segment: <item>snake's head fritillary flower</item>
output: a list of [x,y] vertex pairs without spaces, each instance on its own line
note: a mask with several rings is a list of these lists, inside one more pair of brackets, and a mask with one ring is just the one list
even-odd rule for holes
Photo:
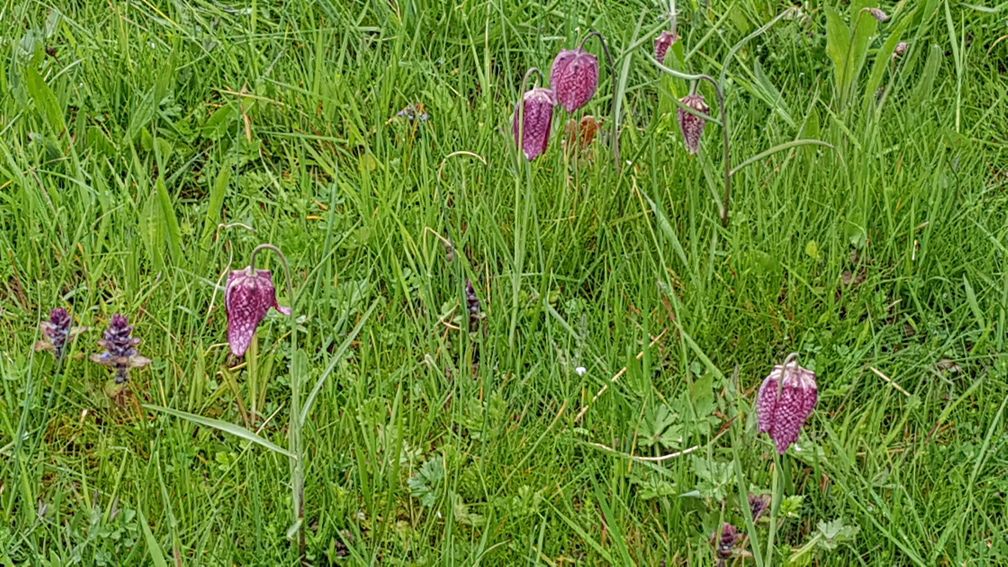
[[242,357],[250,345],[256,329],[271,307],[286,315],[291,315],[291,310],[278,304],[271,272],[267,270],[255,270],[251,266],[243,269],[232,271],[226,284],[225,298],[228,320],[228,340],[232,353],[238,357]]
[[99,364],[115,369],[116,373],[115,383],[124,384],[128,379],[130,369],[148,365],[151,360],[138,354],[137,347],[142,340],[132,336],[133,328],[124,315],[116,313],[111,319],[102,339],[97,343],[103,348],[104,352],[92,355],[91,360]]
[[654,47],[655,53],[655,57],[660,63],[664,63],[668,49],[674,45],[679,40],[679,36],[675,32],[669,31],[664,31],[656,38]]
[[522,149],[527,159],[531,161],[546,151],[551,131],[553,108],[556,103],[555,93],[550,89],[539,87],[530,90],[523,95],[521,111],[516,107],[513,122],[513,131],[516,142]]
[[39,326],[42,333],[42,339],[35,344],[36,351],[46,350],[52,352],[58,361],[63,358],[68,343],[85,329],[81,327],[74,327],[71,315],[63,308],[56,308],[51,311],[49,320],[41,322]]
[[593,54],[581,48],[566,50],[560,52],[553,61],[550,80],[559,102],[566,111],[572,112],[584,106],[593,96],[598,86],[599,72],[598,60]]
[[796,360],[790,358],[782,365],[775,366],[771,373],[766,377],[759,390],[756,405],[760,433],[768,433],[775,443],[779,454],[784,454],[790,445],[796,442],[801,430],[817,403],[818,395],[815,373],[798,365]]
[[[706,125],[706,121],[703,117],[692,114],[680,108],[678,111],[678,119],[686,147],[691,154],[695,154],[699,153],[701,137]],[[707,115],[710,109],[706,103],[704,97],[698,93],[687,95],[687,96],[680,100],[682,104],[692,109]]]
[[865,8],[869,13],[872,16],[879,22],[885,22],[889,20],[890,16],[885,12],[881,9],[876,7],[872,7],[870,8]]

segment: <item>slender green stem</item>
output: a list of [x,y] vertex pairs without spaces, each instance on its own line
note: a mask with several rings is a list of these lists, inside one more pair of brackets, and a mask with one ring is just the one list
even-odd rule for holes
[[781,497],[780,478],[781,459],[779,454],[773,450],[774,460],[774,467],[772,475],[772,500],[770,513],[769,528],[767,543],[766,557],[764,563],[766,565],[772,565],[774,545],[777,527],[777,519]]
[[618,126],[615,114],[616,103],[616,99],[619,95],[618,88],[618,83],[616,76],[615,63],[606,39],[598,30],[591,29],[581,41],[578,49],[582,49],[586,42],[594,36],[602,46],[609,69],[610,80],[612,83],[613,95],[610,104],[611,137],[610,144],[615,167],[620,168],[620,148]]
[[289,460],[291,471],[292,505],[293,524],[298,534],[299,556],[303,565],[306,560],[306,540],[304,528],[304,454],[302,446],[300,417],[301,411],[301,383],[296,368],[297,344],[297,323],[295,313],[295,299],[292,275],[287,258],[279,248],[271,244],[263,243],[254,248],[250,256],[249,270],[255,270],[255,259],[259,252],[265,250],[273,251],[280,260],[283,269],[291,312],[289,316],[290,328],[290,367],[291,403],[288,433],[289,437],[289,451],[294,457]]

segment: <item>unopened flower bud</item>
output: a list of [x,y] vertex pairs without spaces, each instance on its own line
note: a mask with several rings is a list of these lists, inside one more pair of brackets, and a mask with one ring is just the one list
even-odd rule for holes
[[555,93],[551,90],[539,87],[526,92],[523,96],[522,103],[523,112],[516,108],[513,120],[513,131],[516,142],[522,149],[527,159],[531,161],[546,151],[551,131],[553,108],[556,103]]
[[[691,154],[698,154],[700,147],[700,143],[702,134],[706,125],[706,120],[702,117],[688,112],[681,108],[678,111],[678,119],[686,147]],[[709,114],[709,108],[701,94],[697,93],[688,95],[681,100],[682,104],[692,109],[705,114]]]

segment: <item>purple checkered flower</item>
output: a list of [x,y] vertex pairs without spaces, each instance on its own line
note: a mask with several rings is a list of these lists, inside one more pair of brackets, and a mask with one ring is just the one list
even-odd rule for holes
[[554,60],[552,65],[550,81],[559,102],[567,112],[572,112],[584,106],[593,96],[598,86],[599,74],[598,60],[593,54],[579,47],[578,49],[561,51]]
[[133,327],[129,323],[126,317],[118,313],[113,316],[102,338],[98,343],[105,351],[91,356],[91,360],[99,364],[115,369],[116,373],[115,383],[122,384],[128,381],[129,369],[146,366],[152,361],[138,354],[137,348],[141,340],[132,336]]
[[83,327],[74,327],[72,318],[65,308],[56,308],[51,311],[49,320],[41,322],[39,326],[43,336],[42,340],[38,341],[35,346],[36,351],[46,350],[52,352],[58,361],[64,357],[66,347],[70,341],[83,331]]
[[291,310],[278,304],[271,272],[267,270],[255,270],[250,266],[244,269],[232,271],[228,279],[225,295],[225,302],[228,318],[228,341],[233,354],[238,357],[242,357],[250,345],[256,329],[271,307],[286,315],[291,315]]
[[522,105],[523,111],[519,111],[517,104],[513,120],[513,131],[516,143],[521,147],[527,159],[531,161],[546,151],[551,131],[553,108],[556,103],[555,93],[549,89],[538,87],[526,92],[523,96]]
[[798,365],[794,358],[789,357],[783,365],[775,366],[772,372],[767,376],[759,389],[756,406],[758,417],[759,432],[768,433],[775,443],[779,454],[784,454],[790,445],[795,443],[803,426],[817,404],[818,396],[815,373]]
[[[690,113],[681,108],[678,111],[678,119],[686,147],[689,152],[694,155],[699,153],[701,137],[706,125],[706,119]],[[687,96],[680,100],[682,104],[694,110],[705,114],[709,114],[709,108],[705,101],[704,97],[698,93],[687,95]]]
[[655,53],[655,57],[660,63],[664,63],[668,49],[674,45],[679,40],[679,36],[674,31],[664,31],[656,38],[654,47]]

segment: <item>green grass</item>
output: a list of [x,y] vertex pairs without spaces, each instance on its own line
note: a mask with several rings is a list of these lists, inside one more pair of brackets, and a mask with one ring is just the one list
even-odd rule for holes
[[[0,36],[7,54],[0,77],[0,538],[0,565],[278,565],[298,562],[298,547],[285,536],[291,521],[290,469],[284,456],[235,436],[105,395],[109,371],[87,360],[113,312],[127,313],[152,365],[131,374],[134,400],[240,425],[285,448],[290,404],[290,325],[275,312],[262,324],[250,365],[229,360],[222,286],[228,270],[243,267],[256,244],[269,241],[284,250],[294,272],[299,346],[308,355],[302,395],[331,367],[303,429],[307,551],[312,564],[603,565],[714,564],[710,535],[726,520],[749,532],[739,495],[770,490],[775,471],[783,489],[772,563],[781,564],[836,518],[859,531],[830,550],[814,541],[804,559],[839,565],[988,565],[1008,562],[1008,445],[1004,409],[1008,386],[1008,43],[1004,37],[1008,3],[947,0],[883,2],[892,19],[866,37],[863,70],[837,72],[825,35],[830,2],[808,2],[803,17],[784,20],[740,50],[728,71],[732,152],[736,164],[775,145],[810,137],[833,145],[796,147],[762,159],[735,175],[731,225],[720,227],[721,130],[708,124],[700,156],[689,157],[680,139],[674,102],[689,86],[660,72],[648,56],[663,24],[655,3],[587,1],[347,2],[27,2],[0,4]],[[603,138],[578,159],[565,154],[558,136],[538,161],[518,165],[509,120],[527,67],[543,68],[591,27],[606,35],[617,60],[617,77],[607,71],[587,112],[609,118],[617,79],[624,164],[615,169]],[[669,63],[717,77],[731,46],[789,5],[771,0],[680,1],[679,42]],[[800,441],[775,467],[771,442],[756,431],[751,401],[764,376],[792,350],[818,374],[820,402]],[[48,354],[33,352],[38,322],[63,305],[89,330],[74,343],[62,374]],[[465,280],[472,279],[486,315],[479,333],[465,333]],[[426,104],[431,120],[417,125],[393,117],[410,102]],[[766,518],[740,550],[767,549]],[[894,64],[888,56],[897,40],[910,42],[908,55]],[[290,304],[279,265],[270,258],[284,304]],[[605,383],[610,385],[578,422],[576,415]],[[836,13],[845,26],[856,11],[844,3]],[[693,448],[692,453],[659,461],[640,460]]]

